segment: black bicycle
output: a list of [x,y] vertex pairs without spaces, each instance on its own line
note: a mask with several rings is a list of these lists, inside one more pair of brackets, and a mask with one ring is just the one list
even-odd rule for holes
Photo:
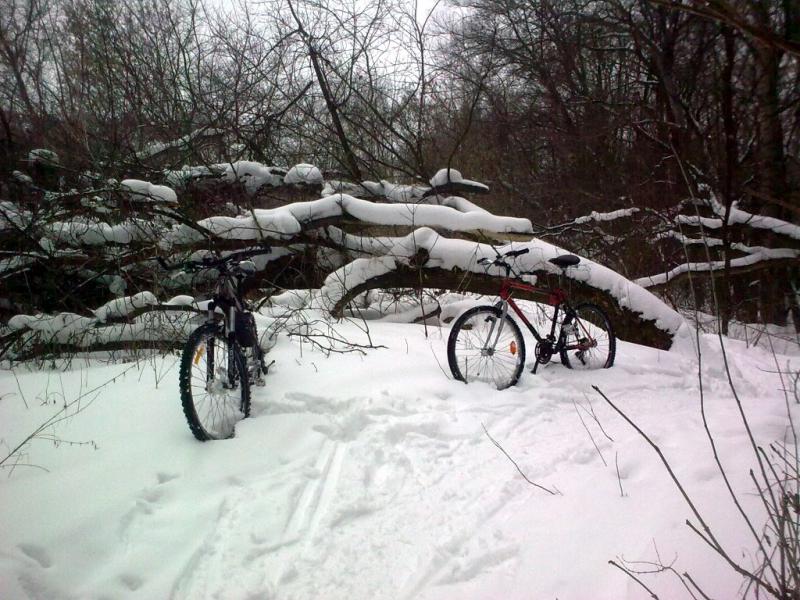
[[[521,273],[517,272],[509,261],[530,251],[526,248],[497,255],[495,260],[481,259],[477,262],[485,266],[498,266],[506,270],[506,277],[501,280],[499,287],[500,301],[493,305],[479,306],[464,312],[452,325],[448,341],[448,361],[454,378],[463,382],[484,381],[494,384],[500,390],[517,383],[525,363],[526,351],[524,339],[519,327],[509,313],[509,306],[536,339],[534,374],[540,364],[547,364],[554,355],[559,355],[562,365],[572,369],[595,369],[612,367],[615,358],[616,340],[609,318],[603,309],[592,303],[571,304],[566,291],[560,288],[542,288],[520,281]],[[512,297],[514,289],[545,296],[553,309],[548,332],[541,335]],[[581,258],[573,255],[563,255],[548,260],[563,271],[578,264]]]
[[200,442],[233,437],[236,423],[250,415],[250,389],[252,385],[262,386],[269,367],[265,363],[253,314],[243,297],[243,282],[257,271],[252,260],[241,260],[266,253],[270,250],[261,248],[232,253],[224,257],[208,256],[199,261],[191,261],[171,266],[161,263],[168,269],[179,269],[190,273],[215,269],[218,274],[212,297],[208,304],[206,321],[189,335],[182,352],[179,375],[179,385],[183,410],[192,433]]

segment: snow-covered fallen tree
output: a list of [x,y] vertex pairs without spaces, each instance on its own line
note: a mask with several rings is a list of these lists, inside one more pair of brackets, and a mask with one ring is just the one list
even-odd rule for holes
[[341,314],[344,307],[358,295],[369,289],[404,287],[425,287],[472,291],[493,295],[497,294],[499,287],[498,279],[506,274],[498,267],[485,267],[477,262],[482,258],[494,259],[500,253],[524,249],[530,250],[515,259],[515,267],[521,272],[531,273],[525,277],[532,284],[542,286],[541,294],[531,295],[530,299],[546,302],[549,287],[560,286],[570,289],[573,297],[598,301],[611,311],[617,333],[621,338],[665,349],[670,348],[676,335],[684,335],[684,319],[653,294],[608,268],[584,258],[578,266],[563,271],[548,261],[568,251],[540,240],[494,245],[444,237],[430,228],[420,228],[401,238],[366,239],[349,236],[343,242],[354,251],[362,248],[370,252],[380,249],[375,257],[357,259],[331,273],[325,281],[322,291],[332,314]]
[[[547,260],[568,251],[532,237],[532,223],[527,219],[495,215],[462,197],[445,193],[454,187],[484,193],[486,188],[451,169],[438,172],[428,186],[362,182],[359,189],[370,192],[361,198],[339,191],[313,200],[294,202],[272,209],[232,206],[229,212],[195,220],[186,218],[171,187],[129,179],[103,193],[94,191],[70,196],[70,208],[51,201],[49,210],[6,202],[0,208],[0,235],[15,236],[28,244],[24,252],[0,257],[1,276],[12,282],[35,276],[39,271],[77,278],[77,287],[91,290],[76,310],[53,312],[48,316],[23,311],[9,320],[1,342],[4,347],[27,348],[16,355],[28,355],[36,349],[109,347],[114,341],[155,343],[182,338],[175,335],[175,319],[170,317],[165,330],[163,314],[193,309],[184,303],[160,303],[156,297],[207,290],[214,274],[194,278],[157,272],[156,256],[175,261],[194,259],[209,251],[226,252],[258,245],[265,250],[255,261],[258,269],[254,284],[294,287],[286,275],[317,273],[304,280],[320,287],[319,300],[332,315],[342,316],[345,306],[366,290],[381,288],[428,288],[496,294],[502,273],[477,265],[477,259],[524,247],[531,251],[518,259],[517,267],[541,286],[565,285],[574,297],[598,301],[611,311],[619,337],[661,348],[670,348],[684,321],[650,292],[598,263],[584,258],[579,266],[562,273]],[[334,187],[323,182],[320,170],[306,163],[287,169],[240,163],[206,169],[186,167],[189,177],[218,176],[253,186],[305,185],[328,191]],[[579,223],[604,222],[631,215],[635,210],[615,213],[593,213]],[[335,185],[357,193],[356,186]]]

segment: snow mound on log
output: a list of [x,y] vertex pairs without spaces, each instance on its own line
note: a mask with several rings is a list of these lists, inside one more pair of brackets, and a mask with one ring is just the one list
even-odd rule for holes
[[136,309],[151,305],[157,305],[158,301],[155,295],[148,291],[144,291],[131,296],[114,299],[94,311],[95,317],[102,322],[106,321],[109,317],[120,317],[128,315]]
[[133,179],[126,179],[121,182],[121,187],[129,192],[129,196],[132,201],[143,202],[162,202],[172,204],[177,204],[177,195],[171,188],[161,185],[155,185],[149,182]]
[[253,194],[259,190],[262,186],[267,185],[273,187],[277,187],[283,184],[285,171],[277,167],[271,166],[267,166],[257,162],[247,161],[239,161],[222,165],[216,165],[212,167],[224,167],[224,179],[229,182],[239,182],[244,183],[247,193]]
[[324,181],[322,173],[316,166],[309,164],[301,163],[292,167],[284,177],[284,184],[322,185]]
[[485,191],[489,190],[488,186],[481,183],[463,178],[462,174],[458,170],[450,168],[452,169],[441,169],[430,179],[430,185],[435,188],[444,187],[450,184],[460,184],[466,187],[473,187]]

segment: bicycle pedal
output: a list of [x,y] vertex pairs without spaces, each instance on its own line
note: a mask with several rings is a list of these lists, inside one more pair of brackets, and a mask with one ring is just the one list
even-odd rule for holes
[[256,379],[255,378],[254,384],[258,387],[265,387],[266,385],[266,383],[264,379],[260,377]]
[[535,363],[532,368],[528,371],[532,374],[536,374],[541,372],[544,369],[549,367],[552,363],[549,361],[547,363],[543,363],[539,362]]

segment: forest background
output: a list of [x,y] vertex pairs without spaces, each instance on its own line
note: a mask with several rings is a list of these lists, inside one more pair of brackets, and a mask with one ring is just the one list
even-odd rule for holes
[[[191,226],[210,215],[234,215],[320,197],[324,182],[335,182],[324,191],[344,191],[372,199],[420,201],[433,174],[448,166],[490,186],[479,203],[490,212],[531,219],[533,235],[606,265],[660,295],[676,308],[696,307],[718,315],[722,332],[733,319],[748,323],[800,324],[798,252],[800,247],[800,6],[791,0],[458,0],[426,9],[401,1],[280,0],[217,6],[194,0],[1,0],[0,7],[0,243],[3,320],[20,313],[70,311],[83,314],[115,298],[161,285],[151,259],[157,248],[152,241],[104,239],[102,246],[63,230],[63,223],[115,224],[164,220]],[[281,287],[317,287],[322,279],[319,257],[293,251],[269,277]],[[325,180],[283,181],[290,167],[300,162],[318,166]],[[143,189],[118,184],[133,179],[172,186],[178,195]],[[227,164],[235,177],[222,176]]]

